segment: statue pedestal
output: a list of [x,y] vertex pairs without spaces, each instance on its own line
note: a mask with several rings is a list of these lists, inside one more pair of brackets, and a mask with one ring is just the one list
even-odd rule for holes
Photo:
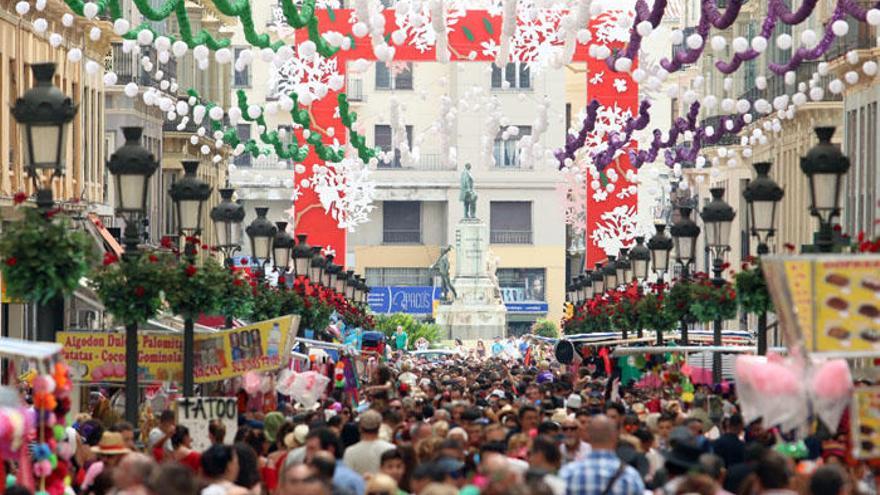
[[506,308],[500,297],[500,291],[496,281],[487,271],[487,260],[489,234],[488,226],[478,219],[462,219],[456,228],[455,261],[455,276],[452,283],[458,295],[452,304],[442,304],[437,308],[436,323],[445,330],[447,338],[452,339],[459,338],[463,340],[490,339],[497,336],[506,337]]

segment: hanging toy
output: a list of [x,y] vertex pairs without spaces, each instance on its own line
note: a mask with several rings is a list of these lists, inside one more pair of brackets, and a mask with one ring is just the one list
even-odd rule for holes
[[335,387],[338,389],[345,389],[345,368],[344,364],[341,360],[335,364],[334,377]]

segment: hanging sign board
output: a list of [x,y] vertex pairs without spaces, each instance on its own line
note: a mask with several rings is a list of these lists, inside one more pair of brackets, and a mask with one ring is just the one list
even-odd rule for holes
[[238,425],[238,416],[237,399],[233,397],[191,397],[177,399],[177,424],[188,428],[192,441],[192,450],[203,453],[211,444],[208,434],[210,422],[214,420],[220,421],[225,427],[227,440],[235,437]]

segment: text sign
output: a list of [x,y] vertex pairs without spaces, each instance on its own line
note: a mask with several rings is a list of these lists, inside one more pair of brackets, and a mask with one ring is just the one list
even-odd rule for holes
[[371,291],[368,296],[368,302],[373,312],[381,314],[394,313],[421,314],[431,314],[433,310],[433,302],[441,297],[441,289],[429,286],[380,286],[378,287],[371,287]]
[[220,397],[193,397],[191,398],[180,398],[177,402],[177,424],[188,428],[192,441],[192,449],[201,453],[211,446],[208,430],[210,422],[217,419],[225,426],[227,443],[235,436],[238,425],[238,411],[236,398]]

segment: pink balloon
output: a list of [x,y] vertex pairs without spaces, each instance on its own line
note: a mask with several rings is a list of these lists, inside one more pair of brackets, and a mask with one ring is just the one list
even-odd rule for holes
[[824,363],[816,372],[812,380],[812,386],[816,396],[826,399],[832,399],[848,397],[853,389],[852,377],[847,362],[841,358]]
[[245,391],[249,394],[255,394],[260,390],[262,381],[261,376],[257,373],[252,371],[246,373],[243,378],[244,386]]

